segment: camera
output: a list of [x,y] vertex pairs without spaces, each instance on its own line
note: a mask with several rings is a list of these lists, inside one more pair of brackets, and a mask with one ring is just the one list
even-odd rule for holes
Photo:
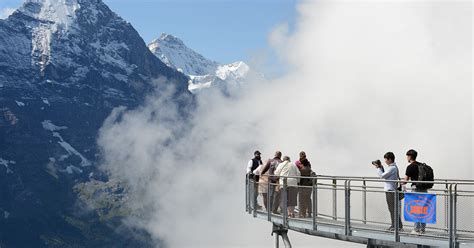
[[371,162],[374,166],[379,167],[383,166],[382,165],[380,160],[376,160]]

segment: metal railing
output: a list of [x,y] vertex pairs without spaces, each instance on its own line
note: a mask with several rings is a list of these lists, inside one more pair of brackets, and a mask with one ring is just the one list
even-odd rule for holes
[[[299,229],[318,231],[320,226],[332,227],[346,237],[356,236],[362,233],[379,233],[384,235],[376,236],[391,242],[401,242],[421,245],[440,244],[444,247],[458,247],[462,243],[474,246],[474,180],[454,180],[440,179],[433,181],[434,186],[428,193],[436,195],[436,224],[427,224],[423,235],[410,233],[413,228],[413,224],[402,220],[403,230],[399,225],[398,221],[394,221],[394,230],[385,230],[392,223],[387,206],[386,192],[383,187],[384,183],[389,182],[403,183],[403,180],[386,180],[377,178],[320,176],[315,177],[280,177],[282,184],[269,182],[263,184],[248,177],[246,179],[246,211],[256,217],[264,218],[270,222],[277,223],[288,229],[300,228]],[[291,217],[288,213],[288,205],[289,193],[294,194],[295,190],[290,187],[297,188],[298,199],[302,190],[311,190],[311,216],[299,216]],[[394,220],[403,217],[402,202],[398,190],[393,196],[393,202],[397,203]],[[312,186],[289,186],[287,180],[291,178],[302,179],[312,179]],[[262,200],[262,196],[266,197],[266,205],[259,207]],[[273,202],[279,193],[281,201]],[[418,182],[410,180],[409,184]],[[418,192],[416,194],[428,194]],[[277,209],[281,211],[272,211]]]

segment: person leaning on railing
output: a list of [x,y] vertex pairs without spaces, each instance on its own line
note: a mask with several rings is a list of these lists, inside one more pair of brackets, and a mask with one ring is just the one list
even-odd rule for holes
[[[384,156],[385,163],[388,165],[387,170],[384,169],[379,159],[371,163],[377,168],[377,172],[380,177],[387,180],[393,180],[395,181],[399,179],[399,175],[398,168],[395,162],[395,155],[391,152],[387,152]],[[397,183],[390,181],[386,181],[384,187],[385,192],[386,190],[386,200],[390,214],[391,218],[391,226],[386,230],[391,231],[395,231],[395,211],[400,205],[395,200],[395,195],[397,188]],[[403,226],[400,215],[398,217],[399,226],[398,224],[399,230],[402,230]]]
[[311,198],[312,190],[311,186],[313,185],[313,179],[309,178],[312,174],[311,164],[307,158],[306,154],[303,150],[300,154],[300,159],[295,163],[300,171],[301,177],[309,177],[300,179],[298,196],[299,216],[301,218],[310,218],[312,214],[312,207]]
[[292,218],[296,217],[295,216],[295,207],[297,204],[297,200],[298,188],[299,178],[294,177],[300,177],[301,175],[299,170],[295,164],[293,164],[288,156],[285,156],[282,163],[280,163],[275,171],[276,176],[280,177],[280,190],[284,186],[284,182],[286,178],[287,192],[287,198],[288,216]]
[[[273,201],[275,189],[275,185],[273,184],[269,185],[269,183],[273,183],[276,181],[271,181],[271,176],[273,175],[274,171],[278,165],[278,164],[282,162],[281,157],[282,155],[280,151],[276,151],[273,159],[269,159],[265,164],[262,164],[256,169],[252,172],[256,175],[260,175],[259,182],[258,192],[262,195],[263,200],[266,211],[269,211],[268,197],[272,201]],[[267,196],[270,194],[270,197]],[[270,208],[271,211],[271,205]]]

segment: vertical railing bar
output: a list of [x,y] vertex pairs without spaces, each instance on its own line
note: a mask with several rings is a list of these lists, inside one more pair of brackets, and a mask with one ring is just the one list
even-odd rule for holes
[[317,230],[317,226],[316,219],[318,215],[318,208],[317,203],[318,205],[317,196],[317,179],[313,179],[313,183],[312,200],[312,212],[313,230]]
[[449,248],[454,248],[453,245],[453,195],[452,190],[453,184],[450,184],[449,189]]
[[337,179],[333,178],[333,219],[336,220],[337,220]]
[[272,190],[269,188],[273,185],[270,184],[270,180],[268,177],[267,184],[267,203],[266,207],[267,209],[268,221],[271,221],[271,199],[273,199],[273,197],[271,197],[270,193],[271,191],[273,195],[273,190]]
[[254,178],[253,181],[253,193],[252,197],[253,203],[253,216],[256,217],[257,217],[257,202],[258,194],[257,196],[258,188],[258,184]]
[[362,208],[363,223],[366,224],[367,224],[367,187],[365,178],[363,178],[363,186],[362,205],[363,203]]
[[282,205],[283,209],[282,208],[283,214],[283,222],[285,227],[288,228],[288,199],[287,184],[287,180],[286,176],[283,180],[283,185],[282,198],[281,196],[282,201]]
[[400,225],[399,221],[400,217],[400,208],[399,197],[399,193],[397,188],[396,186],[394,193],[394,200],[393,207],[396,208],[394,212],[395,212],[394,220],[391,220],[395,222],[394,223],[395,230],[394,231],[395,238],[395,242],[400,242],[400,238],[399,231]]
[[449,205],[448,185],[448,181],[446,179],[445,189],[444,194],[445,192],[445,209],[444,213],[445,217],[445,231],[448,232],[449,232],[449,223],[448,225],[449,219],[449,213],[448,209]]
[[280,237],[279,233],[275,233],[275,248],[279,248],[279,235]]
[[350,211],[350,180],[346,180],[345,183],[345,235],[348,236],[351,234],[351,230]]
[[453,244],[453,247],[457,247],[457,192],[458,184],[455,184],[454,192],[453,197],[453,236],[452,240]]
[[246,178],[246,187],[245,191],[246,203],[246,212],[248,213],[250,212],[249,205],[249,182],[248,177],[249,177],[247,173]]

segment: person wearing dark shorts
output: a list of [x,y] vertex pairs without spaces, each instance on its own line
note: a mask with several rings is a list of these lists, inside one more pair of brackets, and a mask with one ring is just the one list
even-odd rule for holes
[[[297,166],[291,162],[289,157],[285,156],[282,163],[279,164],[275,171],[275,175],[279,177],[280,191],[284,188],[285,181],[286,179],[287,193],[287,208],[289,217],[294,218],[295,214],[294,210],[297,203],[297,199],[299,178],[301,174]],[[284,208],[282,205],[282,211]],[[283,203],[284,198],[281,202]]]

